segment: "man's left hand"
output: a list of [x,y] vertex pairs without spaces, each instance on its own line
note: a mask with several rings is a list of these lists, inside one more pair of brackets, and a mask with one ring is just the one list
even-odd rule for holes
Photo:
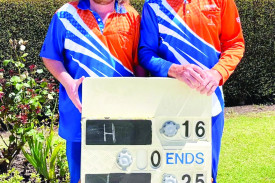
[[205,71],[206,75],[204,79],[204,80],[206,84],[205,86],[201,86],[195,89],[197,89],[197,91],[198,91],[202,94],[207,94],[209,96],[214,93],[216,89],[219,85],[219,83],[222,78],[221,74],[216,70],[212,69],[211,70],[207,70]]

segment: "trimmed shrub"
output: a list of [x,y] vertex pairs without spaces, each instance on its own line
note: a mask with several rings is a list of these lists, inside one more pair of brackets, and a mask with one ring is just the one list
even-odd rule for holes
[[144,2],[144,0],[130,0],[130,3],[139,13],[141,15]]
[[[242,22],[243,31],[246,42],[246,51],[244,57],[234,73],[224,86],[225,101],[227,106],[242,104],[260,104],[275,103],[274,93],[275,93],[274,75],[275,71],[275,30],[274,26],[275,18],[275,0],[236,0]],[[65,3],[71,0],[0,0],[0,60],[9,59],[11,52],[8,46],[10,38],[17,39],[21,38],[25,40],[29,40],[28,46],[26,51],[30,54],[27,62],[31,62],[30,64],[42,65],[39,53],[43,42],[51,19],[55,11]],[[144,0],[131,0],[131,4],[141,13]]]
[[225,84],[224,86],[224,90],[226,106],[249,104],[270,104],[275,102],[275,79],[274,75],[275,71],[275,9],[275,0],[235,0],[238,7],[242,24],[243,32],[246,44],[246,49],[244,57],[233,74]]
[[10,58],[11,52],[9,46],[9,39],[17,39],[21,38],[24,40],[28,40],[28,46],[26,52],[30,53],[29,54],[29,58],[27,62],[32,62],[26,64],[31,64],[42,65],[39,55],[40,50],[45,37],[51,19],[54,13],[58,9],[56,8],[68,1],[62,0],[19,0],[0,0],[0,38],[0,59],[2,60]]

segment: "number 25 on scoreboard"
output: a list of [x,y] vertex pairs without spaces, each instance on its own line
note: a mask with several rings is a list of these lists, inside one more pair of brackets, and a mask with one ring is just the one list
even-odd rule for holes
[[[196,182],[194,183],[205,183],[205,179],[203,174],[196,174]],[[186,174],[182,176],[182,180],[183,182],[181,183],[191,183],[191,176],[188,174]]]

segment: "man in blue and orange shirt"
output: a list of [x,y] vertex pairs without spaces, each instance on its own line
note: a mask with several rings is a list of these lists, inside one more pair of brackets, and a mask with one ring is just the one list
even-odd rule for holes
[[71,179],[71,183],[75,183],[79,181],[80,177],[80,161],[81,139],[81,87],[79,87],[85,77],[129,77],[135,75],[134,71],[138,63],[137,54],[137,50],[139,39],[139,33],[140,17],[136,11],[129,5],[123,1],[111,0],[81,0],[74,2],[68,3],[61,7],[54,15],[50,24],[40,55],[43,59],[45,65],[55,78],[60,82],[59,105],[59,113],[60,117],[59,126],[59,135],[66,140],[66,152],[69,165]]
[[143,10],[141,24],[139,51],[139,60],[141,65],[146,69],[150,71],[153,76],[166,77],[173,77],[178,79],[203,94],[213,95],[212,120],[212,172],[213,182],[216,182],[221,140],[224,123],[224,103],[222,91],[222,86],[232,73],[242,57],[244,50],[244,41],[238,13],[234,0],[146,0]]

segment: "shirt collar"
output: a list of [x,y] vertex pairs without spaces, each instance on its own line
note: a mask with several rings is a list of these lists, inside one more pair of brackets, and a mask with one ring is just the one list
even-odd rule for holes
[[[78,8],[82,10],[86,10],[89,9],[90,11],[90,0],[79,0],[78,7]],[[127,12],[126,8],[122,5],[119,5],[117,0],[115,0],[115,9],[116,13],[123,14],[127,13]]]

